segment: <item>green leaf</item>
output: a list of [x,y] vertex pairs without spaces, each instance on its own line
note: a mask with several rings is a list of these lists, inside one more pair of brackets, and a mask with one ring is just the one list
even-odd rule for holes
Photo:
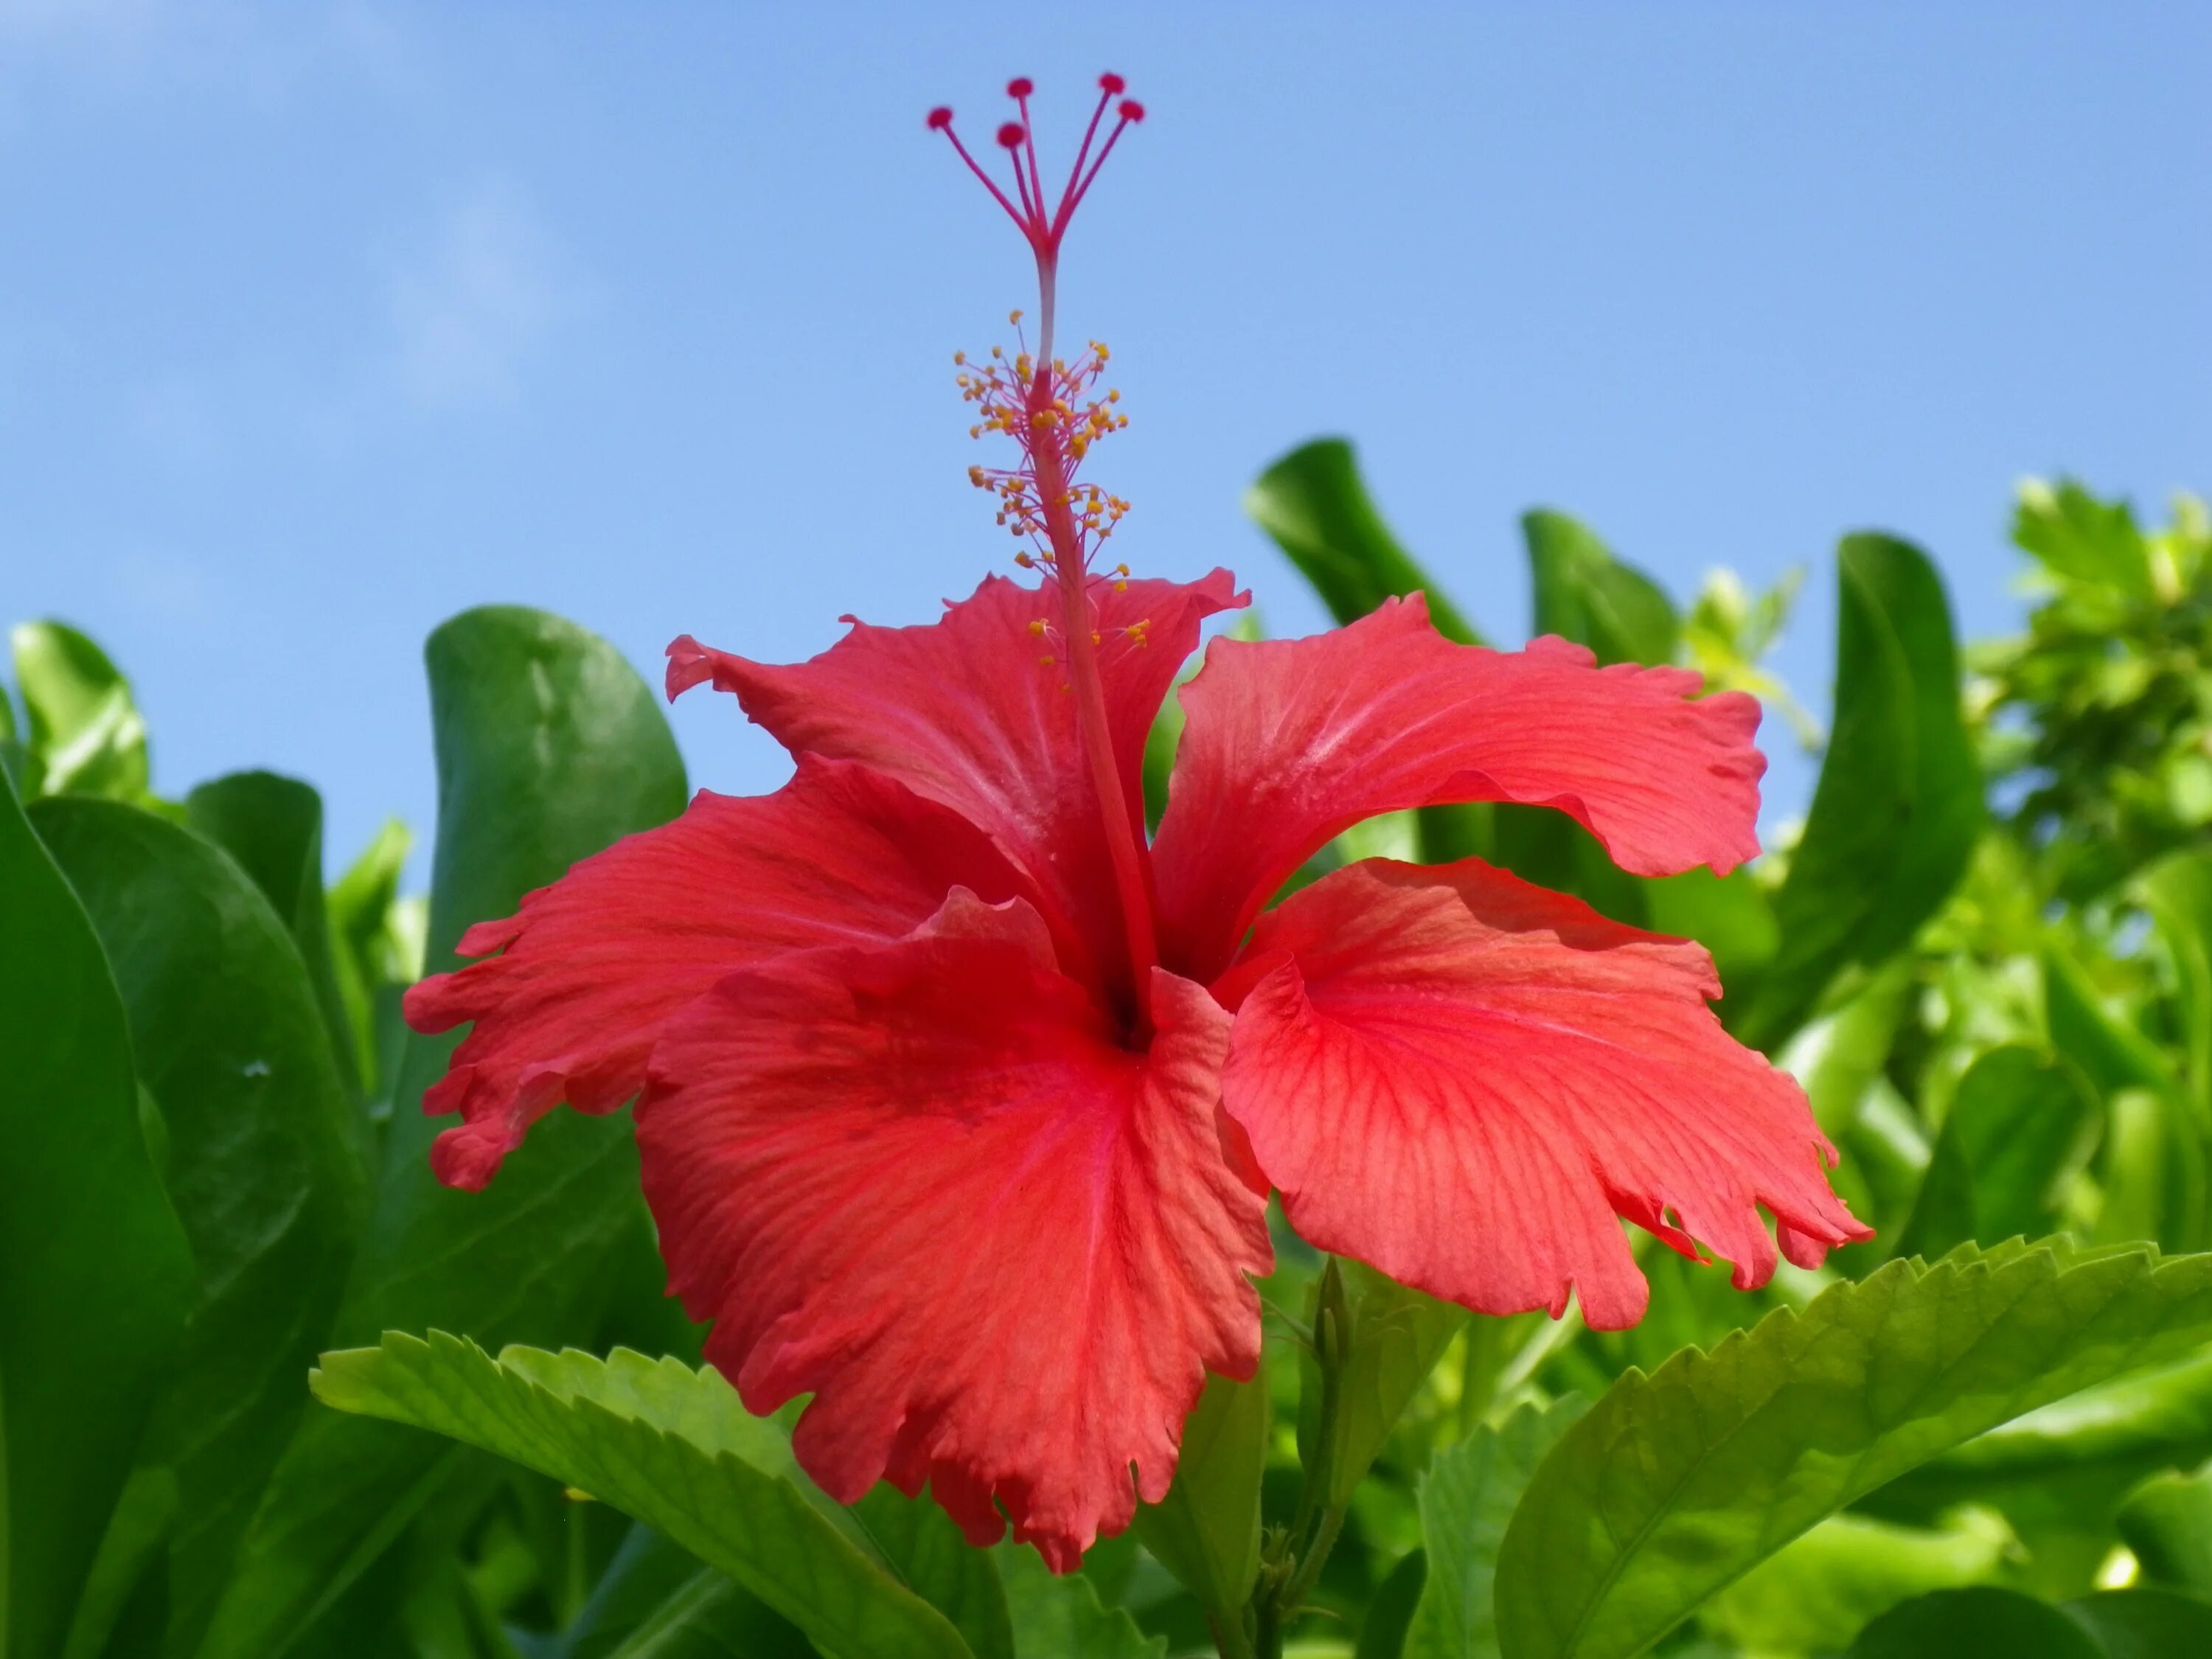
[[2101,1093],[2110,1096],[2127,1088],[2148,1089],[2170,1094],[2175,1091],[2178,1081],[2163,1050],[2105,1006],[2087,972],[2053,941],[2045,940],[2041,954],[2045,1021],[2053,1046],[2082,1071]]
[[1498,1427],[1481,1426],[1465,1442],[1438,1455],[1421,1480],[1418,1498],[1428,1571],[1403,1649],[1405,1659],[1496,1659],[1498,1650],[1493,1588],[1499,1552],[1516,1506],[1547,1454],[1586,1407],[1581,1398],[1571,1395],[1545,1408],[1525,1404]]
[[1418,1547],[1402,1557],[1376,1590],[1361,1620],[1358,1640],[1352,1659],[1402,1659],[1410,1628],[1426,1583],[1426,1553]]
[[400,1017],[400,995],[422,973],[422,943],[421,902],[401,900],[398,886],[414,839],[404,824],[388,819],[362,854],[328,891],[327,904],[337,988],[351,1033],[357,1071],[371,1099],[380,1099],[392,1085],[407,1033]]
[[2200,1133],[2212,1133],[2212,856],[2193,851],[2170,855],[2142,873],[2137,889],[2172,965],[2175,980],[2175,1004],[2182,1040],[2188,1096]]
[[1437,631],[1461,643],[1481,644],[1480,636],[1391,534],[1364,486],[1350,443],[1334,438],[1313,441],[1285,455],[1262,473],[1245,495],[1245,509],[1304,574],[1340,623],[1352,622],[1375,610],[1386,598],[1424,591]]
[[2105,502],[2069,478],[2054,486],[2036,479],[2021,486],[2013,526],[2013,540],[2056,575],[2094,586],[2110,587],[2132,599],[2150,599],[2154,593],[2148,550],[2130,508],[2125,502]]
[[1870,1623],[1849,1650],[1849,1659],[2108,1659],[2101,1647],[2081,1625],[2057,1607],[2016,1591],[1990,1587],[1937,1591],[1905,1602]]
[[1647,575],[1618,559],[1595,533],[1572,516],[1540,507],[1523,514],[1522,525],[1534,582],[1535,634],[1557,635],[1590,647],[1601,664],[1632,663],[1662,665],[1674,662],[1680,640],[1680,624],[1671,599]]
[[1709,868],[1698,867],[1675,876],[1641,882],[1645,927],[1656,933],[1694,939],[1711,951],[1725,988],[1735,986],[1770,963],[1779,946],[1780,935],[1770,897],[1749,866],[1741,866],[1726,878],[1716,877]]
[[1938,1589],[1964,1588],[1998,1576],[2012,1541],[2009,1528],[1987,1510],[1978,1510],[1939,1530],[1905,1527],[1849,1514],[1832,1516],[1763,1562],[1700,1609],[1703,1628],[1753,1653],[1820,1652],[1849,1642],[1872,1620],[1904,1600]]
[[27,822],[10,785],[0,783],[0,1650],[25,1657],[58,1653],[132,1462],[138,1436],[192,1305],[195,1278],[184,1233],[161,1187],[143,1133],[124,1006],[84,909]]
[[1959,1081],[1917,1204],[1894,1252],[1933,1259],[1963,1242],[1996,1244],[2013,1236],[2042,1236],[2057,1222],[2069,1184],[2095,1147],[2100,1122],[2097,1103],[2073,1068],[2021,1044],[2007,1044],[1983,1054]]
[[230,854],[265,896],[291,933],[327,1030],[339,1078],[349,1094],[359,1095],[362,1083],[356,1048],[337,981],[323,877],[323,807],[319,793],[305,783],[263,770],[230,774],[195,787],[185,799],[186,825]]
[[814,1659],[815,1650],[799,1631],[742,1587],[643,1525],[634,1526],[574,1620],[543,1659]]
[[2186,1474],[2170,1471],[2152,1477],[2130,1493],[2119,1510],[2117,1519],[2118,1534],[2138,1560],[2145,1579],[2203,1595],[2212,1595],[2212,1463]]
[[1312,1352],[1304,1356],[1298,1439],[1300,1459],[1310,1480],[1319,1471],[1325,1481],[1318,1500],[1329,1508],[1346,1504],[1385,1445],[1395,1425],[1469,1316],[1465,1310],[1400,1285],[1370,1267],[1347,1258],[1337,1258],[1316,1287],[1326,1299],[1328,1277],[1340,1274],[1345,1330],[1336,1408],[1323,1444],[1322,1371]]
[[149,775],[145,727],[125,677],[92,640],[63,623],[47,621],[19,624],[10,635],[15,672],[28,716],[28,750],[40,779],[40,793],[86,793],[142,802],[149,793]]
[[939,1610],[951,1621],[976,1659],[1014,1659],[1015,1650],[1006,1598],[993,1553],[969,1545],[955,1522],[930,1498],[908,1498],[892,1486],[881,1481],[849,1510],[870,1544],[902,1583]]
[[1156,1559],[1195,1595],[1210,1613],[1239,1618],[1256,1580],[1260,1557],[1261,1474],[1267,1457],[1270,1419],[1268,1383],[1264,1370],[1245,1383],[1209,1375],[1199,1402],[1185,1423],[1174,1483],[1161,1504],[1141,1505],[1135,1522],[1138,1536]]
[[1509,1530],[1499,1562],[1499,1627],[1505,1659],[1610,1659],[1642,1651],[1705,1600],[1832,1512],[1994,1425],[2135,1367],[2173,1356],[2212,1334],[2212,1255],[2163,1259],[2146,1247],[2082,1252],[2061,1241],[2039,1246],[1965,1247],[1938,1264],[1893,1261],[1863,1281],[1836,1285],[1801,1311],[1785,1308],[1706,1352],[1684,1352],[1649,1376],[1630,1371],[1568,1432],[1540,1470]]
[[2194,1597],[2158,1589],[2130,1589],[2087,1596],[2065,1604],[2062,1610],[2091,1634],[2107,1659],[2179,1659],[2179,1656],[2212,1652],[2212,1604]]
[[1125,1609],[1102,1607],[1091,1581],[1079,1574],[1054,1577],[1030,1548],[1014,1547],[995,1551],[1010,1608],[1018,1659],[1165,1659],[1166,1638],[1146,1637]]
[[1800,1023],[1840,969],[1851,963],[1873,968],[1905,946],[1945,899],[1966,869],[1983,823],[1982,786],[1960,712],[1957,656],[1946,594],[1936,568],[1916,547],[1885,537],[1858,533],[1844,538],[1839,556],[1838,666],[1834,729],[1806,825],[1775,906],[1782,943],[1739,1032],[1752,1047],[1771,1048]]
[[337,1306],[366,1207],[351,1112],[335,1072],[325,1028],[290,932],[245,872],[216,848],[175,825],[118,801],[58,797],[34,804],[30,819],[86,905],[122,991],[140,1080],[160,1105],[167,1133],[166,1182],[198,1269],[202,1297],[149,1428],[143,1459],[175,1471],[183,1500],[173,1557],[173,1619],[182,1652],[204,1620],[266,1478],[306,1404],[298,1378],[317,1352]]
[[[607,643],[562,620],[520,608],[490,607],[465,613],[433,633],[427,648],[441,801],[431,910],[432,963],[458,966],[451,949],[468,924],[510,914],[522,896],[618,837],[670,818],[684,804],[683,767],[652,692]],[[590,1341],[625,1231],[643,1224],[633,1139],[624,1120],[556,1111],[538,1127],[485,1192],[467,1194],[439,1187],[428,1169],[428,1145],[443,1125],[416,1110],[423,1089],[441,1073],[458,1033],[410,1041],[383,1148],[381,1179],[331,1340],[369,1344],[389,1328],[459,1328],[489,1343]],[[310,1412],[278,1466],[202,1650],[202,1659],[262,1659],[296,1637],[389,1542],[437,1485],[441,1452],[435,1441],[359,1419]]]
[[495,1361],[475,1344],[433,1331],[427,1341],[393,1331],[377,1347],[326,1354],[310,1380],[317,1397],[330,1406],[430,1430],[495,1453],[576,1487],[641,1521],[745,1588],[838,1659],[889,1659],[906,1655],[958,1659],[970,1651],[947,1618],[896,1578],[857,1521],[819,1493],[797,1471],[786,1436],[774,1423],[750,1416],[720,1374],[618,1350],[605,1362],[586,1353],[509,1347]]

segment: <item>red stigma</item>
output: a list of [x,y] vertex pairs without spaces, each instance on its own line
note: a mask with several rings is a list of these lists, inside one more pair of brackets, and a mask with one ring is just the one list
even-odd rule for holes
[[[1024,120],[1003,123],[995,131],[997,143],[1010,153],[1015,178],[1011,193],[992,179],[953,131],[951,109],[941,106],[929,112],[929,129],[944,131],[964,162],[1020,228],[1039,260],[1041,272],[1048,272],[1071,219],[1124,130],[1144,118],[1145,106],[1134,99],[1117,99],[1127,84],[1121,76],[1108,71],[1098,77],[1101,94],[1083,137],[1073,166],[1056,201],[1047,198],[1026,108],[1035,84],[1028,76],[1016,76],[1007,83],[1007,94],[1021,104]],[[1118,118],[1110,127],[1101,130],[1110,110]]]

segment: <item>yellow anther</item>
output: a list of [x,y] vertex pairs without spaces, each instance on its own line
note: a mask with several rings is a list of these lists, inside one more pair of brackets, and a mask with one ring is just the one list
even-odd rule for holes
[[957,365],[962,365],[965,363],[966,360],[964,350],[956,350],[952,359]]
[[1017,552],[1014,561],[1018,567],[1024,568],[1034,568],[1036,561],[1028,551]]
[[1103,636],[1099,632],[1094,630],[1091,635],[1092,643],[1096,646],[1103,642]]
[[1048,653],[1041,656],[1039,659],[1041,665],[1048,667],[1054,666],[1056,659],[1054,655]]
[[1023,310],[1016,309],[1010,312],[1009,316],[1009,324],[1018,327],[1022,320],[1024,314]]
[[1110,389],[1107,396],[1107,402],[1111,403],[1118,403],[1121,398],[1118,388]]
[[1029,631],[1035,636],[1042,637],[1046,630],[1046,625],[1042,620],[1032,620],[1028,624]]
[[1114,586],[1114,591],[1117,592],[1125,592],[1127,588],[1127,583],[1126,580],[1118,580]]

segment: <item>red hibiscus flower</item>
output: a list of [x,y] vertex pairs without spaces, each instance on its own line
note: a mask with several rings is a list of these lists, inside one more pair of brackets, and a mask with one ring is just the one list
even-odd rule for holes
[[1208,1370],[1248,1378],[1258,1362],[1269,1188],[1302,1236],[1486,1315],[1579,1304],[1595,1328],[1632,1324],[1648,1295],[1616,1217],[1733,1262],[1738,1286],[1762,1284],[1780,1252],[1804,1266],[1865,1232],[1827,1188],[1832,1153],[1795,1083],[1727,1037],[1706,1005],[1721,988],[1702,948],[1626,927],[1484,864],[1355,863],[1266,908],[1302,861],[1362,818],[1431,803],[1518,801],[1568,813],[1638,875],[1732,867],[1756,853],[1758,705],[1675,668],[1608,667],[1551,638],[1514,654],[1448,643],[1416,597],[1322,637],[1270,644],[1216,639],[1182,696],[1188,719],[1158,838],[1146,838],[1139,763],[1147,729],[1207,616],[1244,602],[1225,572],[1181,585],[1097,568],[1124,505],[1076,476],[1089,449],[1122,425],[1097,344],[1073,362],[1054,356],[1055,261],[1072,213],[1139,107],[1109,76],[1073,172],[1048,205],[1018,80],[1012,197],[990,186],[1033,246],[1042,287],[1039,344],[963,371],[979,429],[1016,439],[1017,465],[976,472],[1042,586],[994,577],[931,625],[853,631],[809,663],[769,666],[679,640],[670,648],[670,695],[711,679],[796,757],[792,781],[760,799],[700,794],[676,823],[622,842],[460,941],[474,964],[416,987],[406,1015],[425,1032],[474,1022],[425,1108],[462,1116],[433,1154],[441,1180],[476,1188],[553,1104],[604,1113],[634,1097],[643,1179],[676,1292],[713,1330],[707,1352],[758,1413],[811,1392],[794,1439],[799,1461],[833,1496],[853,1500],[879,1478],[933,1493],[978,1543],[1012,1527],[1061,1570],[1170,1485],[1182,1425]]

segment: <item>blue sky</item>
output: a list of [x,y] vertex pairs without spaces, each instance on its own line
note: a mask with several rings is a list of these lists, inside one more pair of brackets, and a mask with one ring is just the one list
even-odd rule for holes
[[[1319,627],[1321,612],[1238,507],[1249,476],[1309,435],[1350,434],[1400,534],[1495,636],[1519,639],[1528,608],[1516,515],[1539,502],[1573,510],[1684,598],[1716,563],[1761,582],[1800,562],[1813,574],[1780,666],[1816,710],[1827,702],[1835,538],[1857,526],[1908,534],[1942,561],[1968,633],[2002,630],[2020,614],[2002,527],[2014,479],[2063,468],[2159,511],[2172,489],[2212,484],[2212,122],[2203,118],[2212,9],[2202,4],[1146,7],[276,4],[0,0],[0,620],[58,614],[98,635],[137,679],[163,789],[260,763],[322,786],[336,863],[394,812],[428,834],[434,798],[419,642],[445,615],[488,599],[542,605],[605,633],[650,675],[677,632],[772,659],[823,648],[845,613],[921,621],[1005,556],[977,496],[950,353],[990,343],[1026,292],[1021,246],[921,119],[940,100],[987,134],[1009,74],[1034,76],[1048,156],[1072,138],[1097,71],[1123,72],[1152,115],[1115,157],[1069,245],[1066,326],[1111,342],[1133,425],[1097,458],[1099,477],[1137,504],[1119,546],[1142,572],[1236,568],[1277,634]],[[775,784],[781,757],[723,700],[694,693],[673,714],[695,783],[740,793]],[[1771,817],[1801,810],[1812,775],[1773,721]]]

